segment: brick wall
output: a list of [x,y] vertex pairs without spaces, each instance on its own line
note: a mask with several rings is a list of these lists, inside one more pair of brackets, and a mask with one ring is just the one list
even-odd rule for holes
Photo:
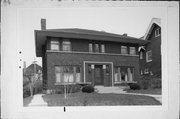
[[83,61],[88,61],[105,62],[113,62],[114,66],[133,66],[135,69],[135,80],[138,80],[139,74],[139,57],[137,56],[131,56],[115,55],[111,55],[97,54],[79,53],[71,53],[53,52],[46,52],[47,68],[47,73],[45,74],[48,80],[48,88],[52,89],[56,87],[54,86],[55,80],[55,75],[54,66],[57,65],[79,65],[83,67]]

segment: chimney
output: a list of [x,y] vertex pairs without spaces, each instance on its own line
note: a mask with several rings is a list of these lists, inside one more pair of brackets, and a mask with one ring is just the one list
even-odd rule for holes
[[127,33],[124,33],[123,36],[127,36]]
[[41,19],[41,30],[46,30],[46,19],[42,18]]

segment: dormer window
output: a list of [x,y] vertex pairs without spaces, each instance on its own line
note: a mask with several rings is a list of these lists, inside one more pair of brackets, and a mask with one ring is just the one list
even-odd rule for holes
[[161,28],[159,28],[155,30],[155,37],[161,36],[160,35],[161,33],[159,32],[161,32],[160,29]]
[[50,49],[53,50],[59,50],[60,48],[59,49],[60,44],[59,46],[59,41],[57,40],[51,40],[50,43]]

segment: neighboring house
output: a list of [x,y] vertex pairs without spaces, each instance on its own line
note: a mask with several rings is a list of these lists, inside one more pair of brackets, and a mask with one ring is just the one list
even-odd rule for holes
[[26,67],[23,68],[23,81],[24,83],[22,84],[27,83],[33,78],[37,80],[42,80],[42,67],[37,64],[33,64],[29,65],[26,69]]
[[144,46],[139,48],[140,58],[140,74],[143,75],[152,75],[156,77],[161,77],[161,28],[160,19],[156,18],[153,18],[151,21],[147,30],[144,37],[142,39],[146,41],[150,41]]
[[149,41],[142,40],[128,36],[127,34],[121,35],[109,33],[103,31],[99,31],[80,29],[53,29],[45,30],[35,30],[36,53],[37,57],[42,57],[43,65],[43,84],[44,88],[51,90],[68,83],[71,84],[86,84],[108,86],[113,86],[120,83],[125,82],[136,82],[139,78],[139,57],[138,50],[139,46],[145,45]]

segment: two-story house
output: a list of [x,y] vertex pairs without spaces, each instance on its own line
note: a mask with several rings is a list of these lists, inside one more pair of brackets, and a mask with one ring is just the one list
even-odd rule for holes
[[152,75],[156,77],[161,77],[161,28],[160,19],[158,18],[153,18],[150,23],[146,32],[143,38],[142,39],[150,42],[145,45],[146,46],[140,47],[139,51],[140,55],[140,74],[143,75]]
[[138,80],[139,76],[139,55],[138,50],[139,46],[145,45],[149,41],[142,40],[128,36],[127,34],[121,35],[100,31],[81,29],[47,29],[43,30],[35,30],[36,53],[37,57],[42,57],[43,71],[43,82],[44,88],[50,90],[55,89],[66,84],[90,84],[94,86],[98,85],[107,86],[114,86],[117,84],[124,82],[134,82]]

